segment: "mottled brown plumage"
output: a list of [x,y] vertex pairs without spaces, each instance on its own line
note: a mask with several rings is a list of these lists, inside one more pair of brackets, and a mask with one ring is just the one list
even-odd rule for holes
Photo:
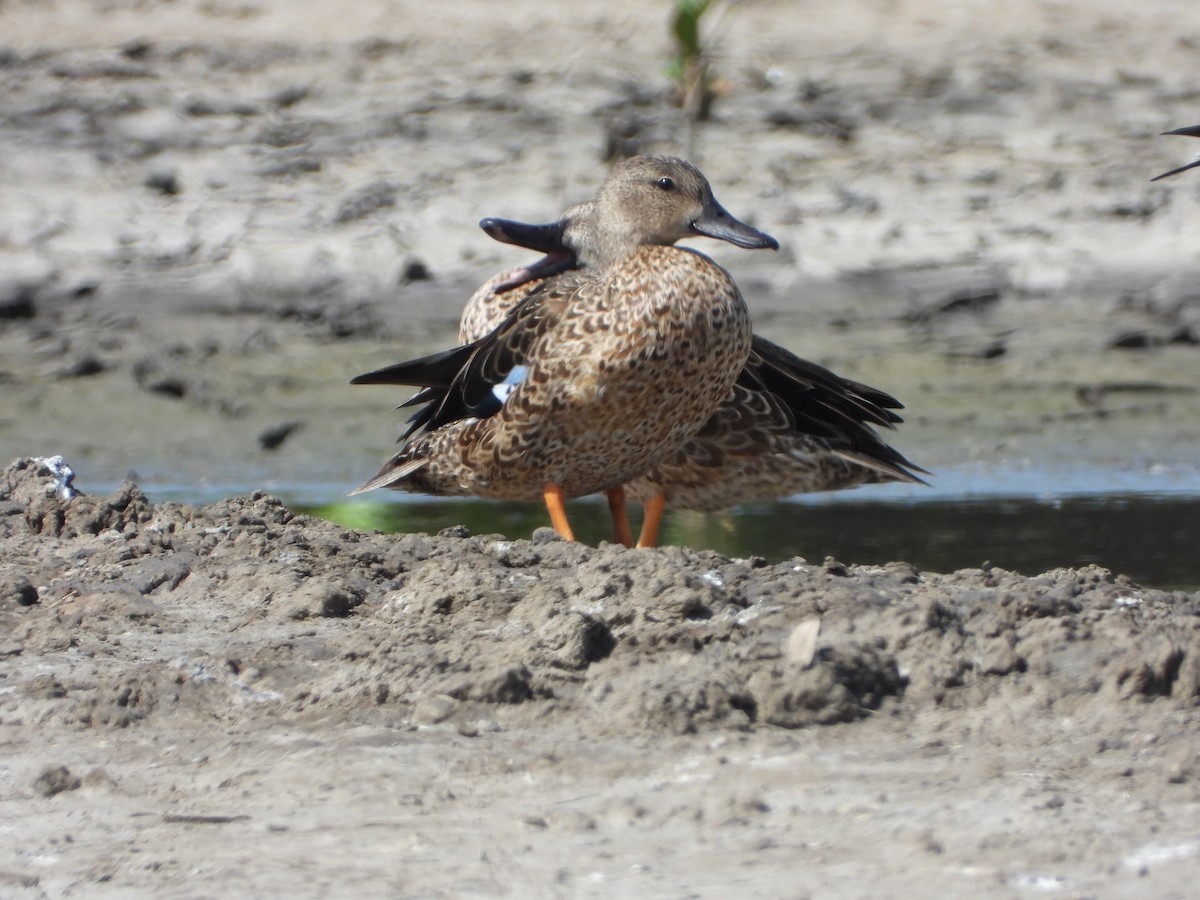
[[900,418],[889,411],[900,404],[888,395],[848,380],[800,358],[756,335],[753,339],[753,351],[740,379],[702,428],[675,453],[663,459],[625,486],[629,496],[644,502],[661,493],[672,508],[711,511],[747,503],[769,501],[800,493],[840,490],[866,484],[894,481],[924,483],[913,472],[924,472],[880,439],[867,422],[891,428]]
[[471,358],[471,365],[487,370],[480,384],[499,384],[505,375],[495,357],[507,356],[529,370],[494,416],[460,418],[413,437],[365,488],[389,487],[443,495],[470,495],[513,500],[539,499],[547,481],[559,485],[567,497],[586,495],[630,480],[668,450],[679,446],[706,421],[737,376],[749,351],[749,316],[730,277],[707,258],[689,251],[655,246],[638,249],[602,279],[561,278],[526,299],[490,342],[487,337]]
[[693,166],[673,158],[638,157],[620,164],[603,184],[594,205],[596,229],[613,235],[606,264],[516,287],[505,318],[491,331],[459,349],[359,376],[354,383],[398,383],[424,386],[425,408],[417,414],[416,432],[360,491],[381,487],[438,494],[470,494],[501,499],[550,499],[551,487],[567,498],[614,488],[646,471],[654,461],[675,451],[702,426],[737,379],[750,353],[750,320],[743,300],[730,275],[702,254],[669,246],[685,235],[704,234],[748,246],[777,246],[771,238],[735,220],[717,204],[705,179]]
[[[843,489],[871,483],[901,481],[922,483],[915,473],[923,471],[881,440],[871,425],[892,428],[901,418],[891,411],[902,406],[888,394],[843,378],[755,335],[752,353],[738,382],[701,429],[673,454],[667,455],[625,486],[631,496],[645,503],[661,493],[671,507],[707,511],[802,493]],[[604,234],[595,229],[595,205],[589,200],[570,208],[555,224],[536,226],[499,219],[484,219],[485,230],[494,238],[545,252],[548,257],[534,266],[510,270],[487,282],[470,299],[460,321],[460,339],[468,341],[489,329],[522,297],[543,283],[538,273],[605,265],[609,255]]]

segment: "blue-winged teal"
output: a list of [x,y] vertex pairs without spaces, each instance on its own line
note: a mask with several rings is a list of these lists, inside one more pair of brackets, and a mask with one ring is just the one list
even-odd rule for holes
[[[778,247],[774,239],[733,218],[718,204],[701,172],[676,158],[636,157],[617,165],[601,187],[593,203],[593,229],[604,237],[611,254],[605,264],[544,279],[528,289],[492,331],[459,348],[359,376],[353,384],[412,384],[427,388],[415,397],[426,404],[414,417],[403,446],[358,492],[381,487],[445,495],[473,495],[501,499],[544,498],[556,531],[571,539],[563,499],[608,490],[615,514],[624,515],[622,486],[677,449],[703,426],[739,376],[750,353],[751,327],[746,306],[730,275],[702,254],[670,246],[683,237],[702,234],[746,247]],[[627,524],[620,538],[630,543]]]
[[[639,547],[655,544],[663,506],[708,511],[802,493],[843,489],[865,484],[892,481],[924,483],[915,473],[926,473],[881,440],[871,425],[893,428],[901,419],[893,410],[903,406],[887,393],[843,378],[754,335],[751,356],[732,389],[703,427],[678,449],[626,484],[627,492],[647,507]],[[604,233],[595,228],[595,205],[590,200],[570,208],[556,223],[532,225],[500,219],[484,219],[480,224],[491,237],[548,254],[534,265],[501,273],[481,287],[466,305],[460,324],[460,340],[469,341],[490,329],[514,305],[556,273],[579,267],[604,266],[610,257]]]

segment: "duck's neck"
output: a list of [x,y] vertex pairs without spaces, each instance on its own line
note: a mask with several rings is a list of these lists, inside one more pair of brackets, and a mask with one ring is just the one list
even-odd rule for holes
[[653,245],[670,246],[674,242],[666,239],[656,240],[629,227],[628,223],[619,221],[606,221],[602,218],[568,229],[565,241],[574,253],[580,266],[594,269],[605,268],[629,256],[642,246]]

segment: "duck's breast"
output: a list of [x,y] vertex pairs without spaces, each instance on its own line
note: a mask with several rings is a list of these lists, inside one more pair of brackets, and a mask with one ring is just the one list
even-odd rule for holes
[[643,247],[620,262],[580,281],[561,320],[531,347],[527,377],[508,396],[501,412],[477,426],[489,432],[488,441],[474,435],[480,449],[473,462],[482,492],[501,497],[505,481],[534,485],[555,480],[569,496],[591,493],[632,478],[665,454],[674,452],[701,427],[733,385],[750,352],[750,315],[735,284],[726,272],[705,256],[677,248]]

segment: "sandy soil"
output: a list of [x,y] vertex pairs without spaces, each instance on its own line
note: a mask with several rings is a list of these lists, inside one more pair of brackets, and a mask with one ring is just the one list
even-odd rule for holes
[[[463,299],[485,276],[529,257],[488,241],[473,224],[485,214],[544,221],[593,190],[614,150],[689,150],[729,209],[782,240],[778,255],[704,247],[736,274],[763,333],[850,376],[897,393],[911,410],[896,446],[952,483],[988,485],[1003,471],[1092,469],[1186,490],[1200,487],[1198,177],[1148,183],[1200,148],[1157,132],[1200,120],[1200,24],[1191,2],[744,2],[728,10],[713,34],[721,91],[713,120],[692,132],[665,98],[666,4],[603,4],[487,3],[66,0],[0,3],[0,463],[19,459],[0,474],[0,894],[18,896],[820,896],[939,895],[1188,896],[1200,871],[1197,596],[1149,591],[1101,568],[1022,577],[1001,571],[920,572],[901,561],[878,569],[799,559],[776,565],[676,547],[650,552],[565,545],[549,536],[367,535],[296,515],[255,487],[332,499],[375,470],[397,428],[386,395],[345,385],[349,376],[450,340]],[[89,494],[64,504],[31,457],[61,452]],[[222,499],[205,507],[149,502],[127,474],[153,495]]]

